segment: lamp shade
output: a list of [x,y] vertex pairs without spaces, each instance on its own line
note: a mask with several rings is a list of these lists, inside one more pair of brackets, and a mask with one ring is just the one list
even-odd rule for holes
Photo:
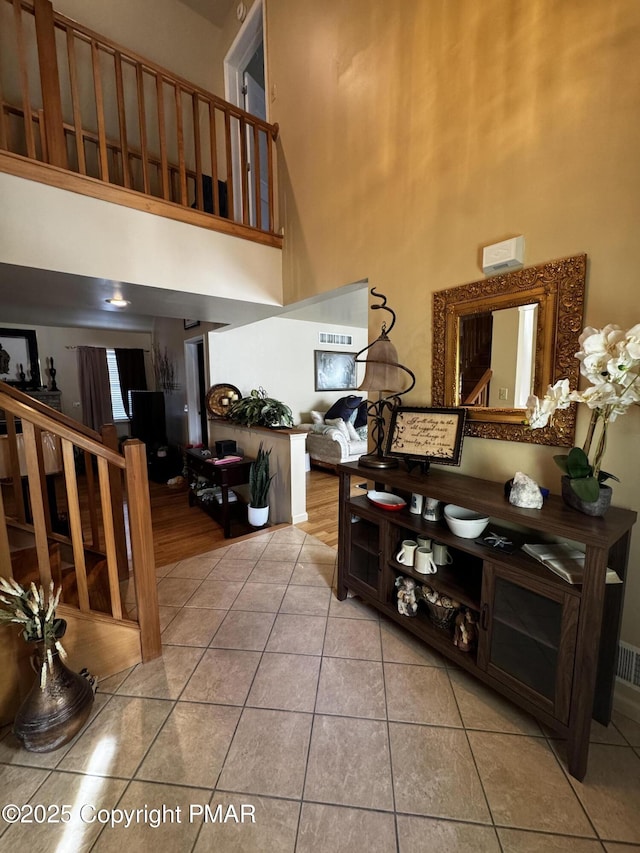
[[398,362],[397,350],[383,331],[379,338],[370,345],[366,352],[366,363],[365,375],[358,389],[362,390],[380,392],[399,392],[403,387],[405,378]]

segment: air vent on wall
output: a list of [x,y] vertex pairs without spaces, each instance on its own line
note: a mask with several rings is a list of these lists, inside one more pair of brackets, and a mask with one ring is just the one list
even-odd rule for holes
[[331,344],[343,346],[351,346],[353,343],[353,335],[347,335],[323,332],[319,332],[319,342],[325,344]]
[[635,688],[640,690],[640,649],[624,642],[620,642],[618,648],[618,655],[616,675],[620,680]]

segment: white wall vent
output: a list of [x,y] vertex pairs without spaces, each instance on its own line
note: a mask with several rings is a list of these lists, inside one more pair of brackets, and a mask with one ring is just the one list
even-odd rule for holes
[[616,672],[617,678],[640,691],[640,649],[629,644],[621,641],[618,647],[618,656]]
[[344,346],[353,346],[353,335],[348,335],[323,332],[319,332],[319,341],[323,344],[330,344]]

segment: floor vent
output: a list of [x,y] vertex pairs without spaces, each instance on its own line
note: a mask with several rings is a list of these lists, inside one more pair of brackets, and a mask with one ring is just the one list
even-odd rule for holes
[[325,344],[331,344],[345,346],[351,346],[353,343],[353,336],[351,335],[339,334],[323,332],[319,332],[319,342]]
[[620,680],[635,688],[640,690],[640,649],[624,642],[620,642],[618,648],[618,655],[616,675]]

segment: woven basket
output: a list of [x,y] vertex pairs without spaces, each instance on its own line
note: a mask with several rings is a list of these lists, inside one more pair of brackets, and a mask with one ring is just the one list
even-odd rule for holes
[[430,620],[436,627],[447,630],[452,630],[456,616],[458,612],[458,608],[446,607],[425,601],[427,607]]

